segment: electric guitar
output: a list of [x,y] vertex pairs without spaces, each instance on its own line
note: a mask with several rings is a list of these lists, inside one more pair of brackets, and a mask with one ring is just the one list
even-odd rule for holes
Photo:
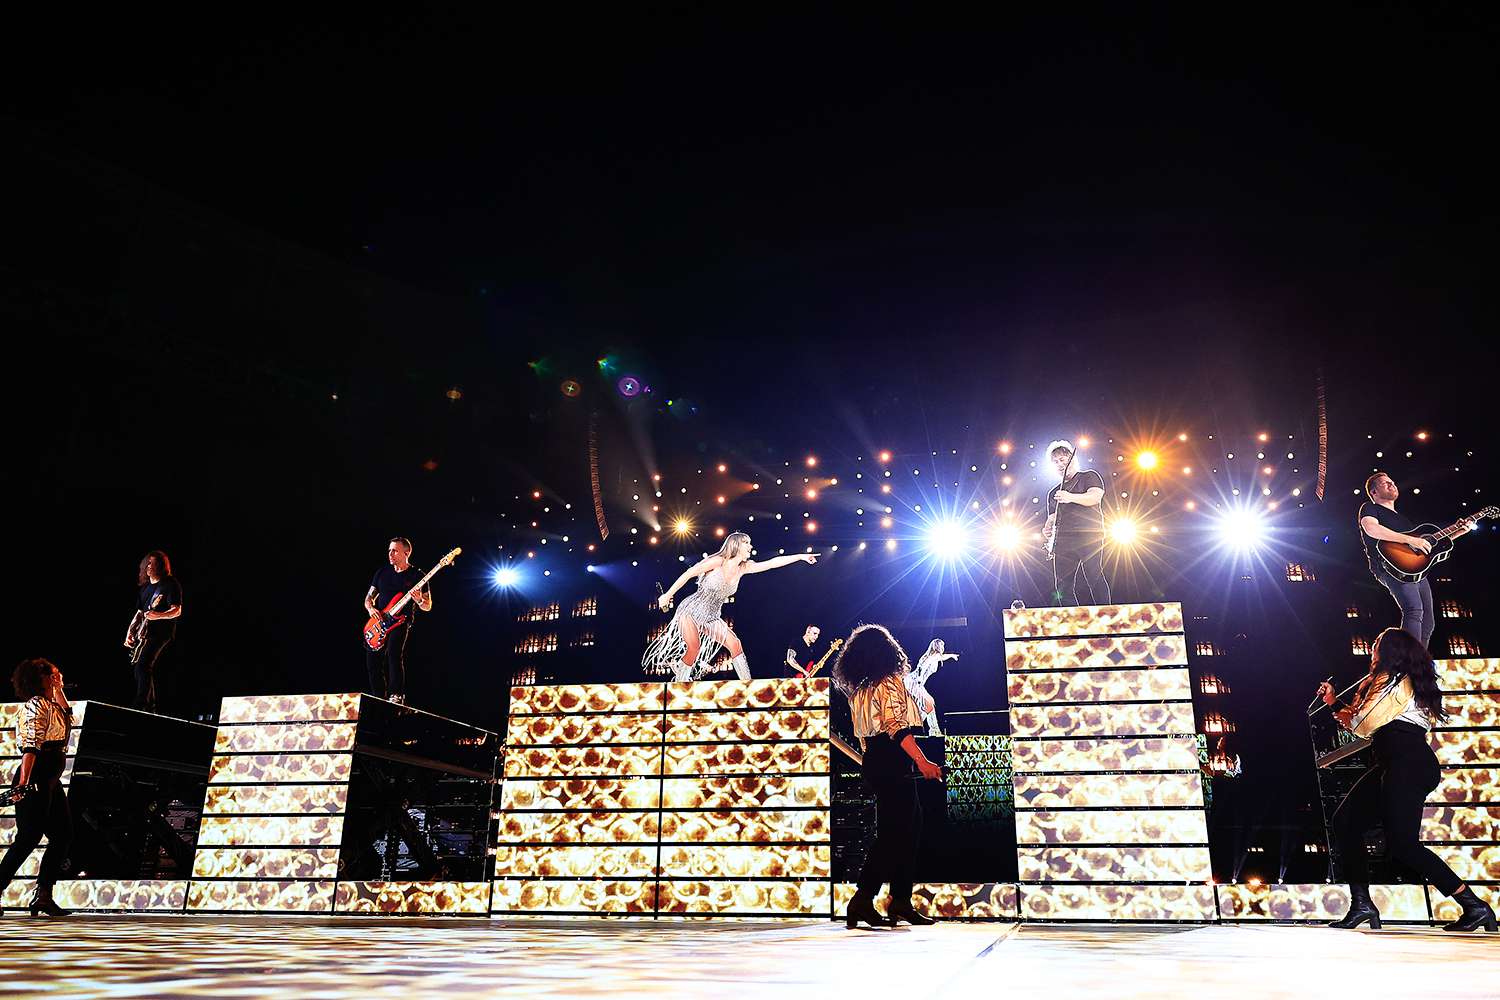
[[822,657],[803,674],[804,678],[811,679],[826,664],[829,659],[843,644],[843,638],[831,640],[832,641]]
[[1387,570],[1399,581],[1413,583],[1421,581],[1430,569],[1450,556],[1454,546],[1453,538],[1466,534],[1479,519],[1500,517],[1500,507],[1490,506],[1440,529],[1436,524],[1424,523],[1405,533],[1426,539],[1432,546],[1431,551],[1425,554],[1405,543],[1382,540],[1375,543]]
[[368,650],[377,651],[383,648],[390,632],[406,622],[407,618],[402,613],[414,592],[421,590],[439,570],[452,564],[462,550],[456,547],[451,550],[408,591],[395,595],[384,610],[368,619],[363,632],[363,640]]
[[127,629],[127,634],[124,644],[129,651],[129,655],[132,665],[138,664],[142,656],[146,643],[146,634],[147,622],[145,610],[137,610],[134,615]]

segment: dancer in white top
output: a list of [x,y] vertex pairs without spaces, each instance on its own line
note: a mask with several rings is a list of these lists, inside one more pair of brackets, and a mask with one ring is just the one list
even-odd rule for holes
[[921,710],[923,720],[927,726],[929,736],[943,736],[938,724],[934,700],[925,686],[944,660],[957,660],[959,654],[950,654],[945,652],[945,644],[941,638],[933,638],[926,651],[920,658],[916,666],[905,678],[907,688]]
[[735,531],[727,537],[718,553],[707,557],[684,572],[658,600],[658,606],[664,611],[671,607],[673,595],[691,579],[699,578],[697,589],[678,609],[667,629],[648,645],[642,660],[643,669],[651,673],[671,672],[675,681],[690,681],[712,669],[715,658],[721,649],[729,651],[732,668],[741,680],[748,680],[751,676],[742,645],[732,629],[722,619],[722,607],[727,599],[736,593],[742,576],[779,568],[798,562],[814,564],[819,554],[809,553],[778,556],[762,562],[753,561],[750,536]]

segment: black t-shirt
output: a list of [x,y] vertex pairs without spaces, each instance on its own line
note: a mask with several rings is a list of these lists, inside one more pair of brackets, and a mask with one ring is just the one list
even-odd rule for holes
[[1103,530],[1103,497],[1100,504],[1091,507],[1075,504],[1057,504],[1056,496],[1060,489],[1080,495],[1092,488],[1106,489],[1101,473],[1095,470],[1089,469],[1076,472],[1066,480],[1053,487],[1048,494],[1048,514],[1057,514],[1056,525],[1057,537],[1054,550],[1061,550],[1085,544],[1098,544],[1102,542]]
[[[790,648],[797,653],[796,659],[805,671],[818,661],[826,650],[828,644],[821,638],[810,647],[803,642],[802,637],[798,636],[796,640]],[[783,673],[785,677],[798,678],[805,676],[802,672],[795,670],[783,661]]]
[[[424,575],[425,571],[410,564],[406,571],[398,573],[391,565],[384,565],[375,573],[370,586],[377,592],[373,602],[379,610],[384,610],[394,597],[404,593]],[[416,612],[413,601],[401,610],[409,623],[413,620]]]
[[1384,565],[1377,548],[1378,542],[1365,533],[1361,522],[1366,515],[1376,518],[1380,525],[1392,531],[1403,533],[1411,533],[1416,525],[1403,515],[1382,505],[1371,502],[1364,502],[1360,508],[1357,517],[1360,537],[1364,545],[1371,571],[1378,574],[1383,570]]
[[[182,605],[182,590],[175,577],[166,577],[155,583],[147,583],[141,587],[137,605],[137,610],[163,612]],[[170,620],[152,620],[147,622],[148,630],[156,634],[175,633],[176,619]]]

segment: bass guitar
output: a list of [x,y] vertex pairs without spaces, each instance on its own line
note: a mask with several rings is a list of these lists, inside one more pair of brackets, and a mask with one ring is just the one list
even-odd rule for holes
[[456,547],[451,550],[409,590],[395,595],[381,612],[369,618],[363,630],[363,640],[368,650],[377,651],[384,647],[389,633],[407,621],[407,617],[402,613],[411,599],[412,594],[422,589],[438,571],[451,564],[461,553],[461,548]]
[[804,678],[811,678],[816,675],[821,668],[826,664],[829,659],[843,644],[843,638],[832,640],[828,648],[820,659],[809,668],[803,675]]
[[1479,519],[1500,517],[1500,508],[1489,506],[1442,528],[1430,523],[1423,523],[1407,533],[1424,539],[1432,545],[1431,552],[1423,553],[1404,542],[1378,541],[1376,545],[1386,569],[1399,581],[1413,583],[1421,581],[1432,567],[1446,560],[1452,553],[1455,538],[1471,530]]

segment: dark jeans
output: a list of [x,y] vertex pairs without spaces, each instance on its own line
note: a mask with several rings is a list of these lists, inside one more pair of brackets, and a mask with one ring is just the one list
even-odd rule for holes
[[1433,596],[1430,581],[1425,577],[1417,583],[1407,583],[1398,580],[1383,568],[1375,573],[1375,577],[1391,594],[1401,611],[1400,627],[1418,639],[1424,647],[1428,646],[1435,627],[1435,618]]
[[1090,605],[1106,605],[1111,603],[1110,589],[1104,573],[1101,547],[1092,544],[1085,546],[1059,546],[1054,553],[1055,595],[1061,606],[1076,606],[1080,605],[1078,584],[1080,576],[1087,590]]
[[1429,744],[1427,734],[1421,727],[1399,720],[1383,725],[1372,737],[1376,763],[1356,783],[1335,811],[1332,822],[1339,862],[1346,882],[1367,885],[1369,881],[1368,858],[1364,841],[1365,831],[1378,823],[1383,826],[1388,853],[1450,897],[1463,882],[1442,859],[1419,842],[1424,799],[1441,782],[1439,764]]
[[911,760],[895,740],[883,734],[867,739],[863,772],[864,780],[876,796],[876,838],[857,883],[859,894],[873,898],[882,884],[889,883],[892,902],[897,905],[910,903],[913,886],[916,857],[921,827],[921,814]]
[[60,878],[72,839],[72,822],[66,794],[59,780],[64,767],[65,751],[60,747],[47,746],[38,751],[30,780],[39,787],[16,804],[16,831],[14,840],[0,861],[0,894],[2,894],[21,866],[45,835],[49,842],[41,860],[37,883],[40,888],[49,889]]
[[134,667],[136,689],[132,707],[149,712],[157,712],[161,701],[161,683],[158,669],[163,654],[175,636],[175,630],[169,629],[154,630],[148,625],[141,655]]
[[379,651],[366,649],[369,692],[381,698],[405,694],[405,676],[404,655],[410,629],[409,625],[403,624],[387,634],[385,645]]

